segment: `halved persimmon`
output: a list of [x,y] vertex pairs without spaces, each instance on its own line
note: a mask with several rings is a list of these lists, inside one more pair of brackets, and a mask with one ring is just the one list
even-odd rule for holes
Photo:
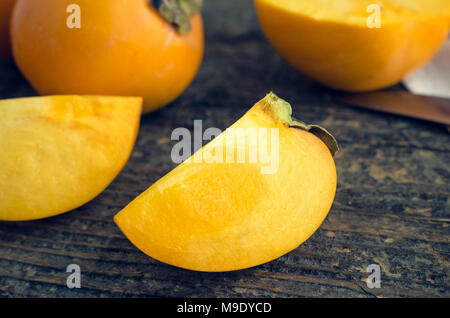
[[450,0],[382,0],[378,1],[366,0],[255,0],[259,21],[266,36],[278,52],[293,66],[314,80],[334,88],[350,91],[364,91],[382,88],[396,83],[409,73],[425,64],[437,51],[447,37],[450,19]]

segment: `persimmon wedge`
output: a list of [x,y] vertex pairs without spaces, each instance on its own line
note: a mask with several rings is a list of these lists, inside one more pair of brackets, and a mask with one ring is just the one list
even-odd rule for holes
[[[337,150],[334,138],[319,126],[307,126],[291,118],[291,105],[271,93],[253,107],[237,122],[153,185],[115,216],[115,222],[132,243],[149,256],[166,263],[191,270],[214,272],[236,270],[255,266],[275,259],[297,247],[314,233],[325,218],[332,204],[336,189],[336,170],[332,154]],[[251,160],[251,150],[259,159],[262,153],[270,153],[273,160]],[[251,131],[259,133],[256,143],[250,141]],[[244,152],[246,159],[239,161],[238,156]],[[272,140],[272,132],[279,137]]]
[[143,99],[130,97],[60,96],[11,99],[0,101],[0,220],[13,221],[33,220],[52,216],[75,209],[94,198],[107,187],[118,174],[126,163],[131,152],[137,135]]
[[397,83],[407,74],[421,67],[436,53],[447,37],[450,23],[450,1],[445,0],[317,0],[254,0],[262,29],[274,48],[293,66],[306,75],[323,84],[338,89],[348,91],[366,91],[378,89]]

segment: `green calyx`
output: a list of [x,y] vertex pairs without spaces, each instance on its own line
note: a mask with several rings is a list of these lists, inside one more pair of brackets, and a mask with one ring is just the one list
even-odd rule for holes
[[201,12],[203,0],[162,0],[159,9],[160,14],[170,23],[174,25],[177,29],[179,33],[183,35],[188,33],[191,29],[190,17]]
[[309,132],[313,134],[317,137],[327,146],[331,153],[333,157],[339,149],[337,141],[332,134],[322,127],[317,125],[308,125],[302,122],[292,118],[292,108],[290,104],[284,100],[280,98],[272,92],[271,92],[262,100],[267,109],[282,122],[290,127],[304,130]]

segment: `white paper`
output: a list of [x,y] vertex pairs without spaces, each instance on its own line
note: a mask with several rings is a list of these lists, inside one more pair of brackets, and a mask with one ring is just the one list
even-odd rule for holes
[[424,67],[404,78],[403,82],[407,89],[416,94],[421,95],[433,96],[437,97],[450,98],[450,38],[449,38],[432,60],[427,63]]

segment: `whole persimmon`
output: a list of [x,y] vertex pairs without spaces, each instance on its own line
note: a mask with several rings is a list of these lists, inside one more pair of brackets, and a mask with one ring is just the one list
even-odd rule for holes
[[60,0],[18,0],[11,23],[12,44],[14,57],[20,69],[35,89],[42,95],[71,94],[85,94],[127,96],[142,96],[144,100],[144,112],[152,111],[169,103],[181,94],[194,78],[202,59],[204,46],[203,25],[200,13],[202,0],[166,0],[157,2],[148,0]]
[[0,3],[0,57],[2,58],[10,56],[10,44],[9,27],[10,19],[14,4],[16,0],[1,0]]

